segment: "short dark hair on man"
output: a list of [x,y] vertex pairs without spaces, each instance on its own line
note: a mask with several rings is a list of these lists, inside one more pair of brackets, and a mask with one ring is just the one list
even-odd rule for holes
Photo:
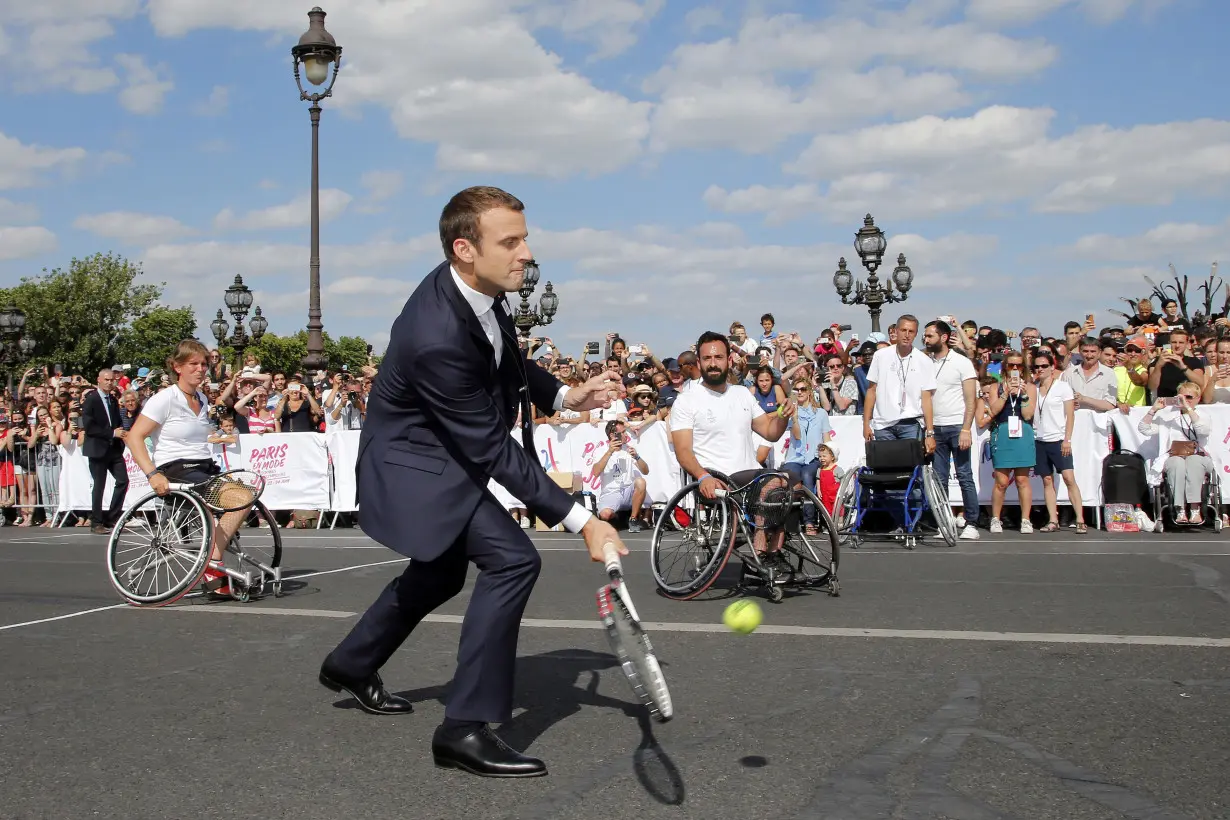
[[451,263],[456,261],[453,250],[453,244],[458,239],[468,240],[476,247],[480,247],[481,233],[478,221],[484,212],[497,208],[505,208],[518,212],[524,212],[524,204],[516,197],[501,189],[490,186],[476,186],[465,189],[453,196],[442,211],[439,224],[440,239],[446,257]]
[[1080,341],[1077,348],[1090,347],[1100,347],[1100,341],[1092,336],[1085,336]]
[[605,427],[605,434],[608,439],[615,433],[624,422],[617,420],[612,420],[607,423]]
[[696,349],[698,353],[702,349],[703,345],[715,342],[720,342],[726,350],[726,354],[729,355],[730,349],[730,343],[726,336],[713,331],[707,331],[702,333],[697,342]]
[[776,323],[773,314],[769,313],[764,313],[760,319],[761,324],[767,320],[775,325]]
[[1076,329],[1082,329],[1083,325],[1075,321],[1068,321],[1064,326],[1063,330],[1065,335],[1069,330]]
[[677,358],[677,363],[681,366],[686,365],[690,366],[698,364],[698,359],[697,354],[689,350],[688,351],[681,352]]
[[950,336],[953,330],[945,321],[937,319],[927,323],[924,329],[934,328],[939,335],[944,336]]

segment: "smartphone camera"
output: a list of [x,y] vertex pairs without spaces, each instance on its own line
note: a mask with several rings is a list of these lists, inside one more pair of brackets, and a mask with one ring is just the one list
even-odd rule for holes
[[838,326],[838,330],[842,332],[848,332],[852,330],[852,325],[848,324],[842,324]]
[[587,342],[585,351],[587,355],[598,355],[600,351],[600,347],[599,342],[594,341],[590,342]]

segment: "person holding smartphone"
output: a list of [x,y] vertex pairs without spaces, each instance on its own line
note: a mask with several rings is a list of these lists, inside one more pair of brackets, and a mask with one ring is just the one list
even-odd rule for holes
[[1201,404],[1230,403],[1230,338],[1218,338],[1212,349],[1209,362],[1205,369],[1205,385],[1202,390]]
[[1197,410],[1202,388],[1194,382],[1185,382],[1179,386],[1176,397],[1158,398],[1138,426],[1139,433],[1147,437],[1159,436],[1160,451],[1169,453],[1164,465],[1164,472],[1174,507],[1174,523],[1178,525],[1199,525],[1203,523],[1202,490],[1214,466],[1207,449],[1212,426],[1207,416],[1201,416]]
[[293,381],[288,384],[273,414],[279,423],[279,432],[317,432],[320,419],[323,413],[311,391],[304,388],[303,384],[297,381]]
[[1021,534],[1031,534],[1033,530],[1029,515],[1032,508],[1032,488],[1030,482],[1030,472],[1036,462],[1036,448],[1033,424],[1038,395],[1023,354],[1009,350],[1004,356],[1001,382],[982,387],[976,418],[990,417],[991,432],[990,443],[994,482],[992,493],[990,533],[997,534],[1003,533],[1002,513],[1007,489],[1011,481],[1016,483],[1021,510]]

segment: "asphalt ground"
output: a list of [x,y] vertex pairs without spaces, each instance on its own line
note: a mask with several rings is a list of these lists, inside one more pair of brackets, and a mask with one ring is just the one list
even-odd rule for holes
[[596,621],[594,593],[604,578],[572,535],[539,534],[544,567],[521,630],[516,713],[499,732],[511,743],[547,760],[548,778],[496,782],[433,767],[429,747],[451,672],[469,588],[421,626],[383,672],[386,684],[416,702],[413,716],[371,717],[315,682],[320,661],[403,564],[356,530],[286,532],[287,595],[241,605],[192,599],[168,609],[138,610],[121,604],[105,577],[105,539],[74,530],[4,528],[0,536],[0,817],[5,818],[539,818],[767,818],[1029,820],[1229,818],[1230,793],[1230,540],[1217,535],[1005,535],[947,547],[872,545],[842,553],[840,598],[810,591],[771,605],[761,596],[765,625],[749,637],[726,632],[719,623],[730,598],[680,603],[655,596],[644,535],[629,537],[628,583],[666,669],[678,715],[667,724],[650,724],[617,669]]

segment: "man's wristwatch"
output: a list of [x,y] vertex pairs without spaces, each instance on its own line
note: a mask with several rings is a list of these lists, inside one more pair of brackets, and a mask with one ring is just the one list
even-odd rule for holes
[[151,478],[153,475],[161,473],[160,469],[155,468],[155,469],[144,474],[147,479]]
[[926,430],[925,433],[925,438],[934,438],[935,436],[934,430]]

